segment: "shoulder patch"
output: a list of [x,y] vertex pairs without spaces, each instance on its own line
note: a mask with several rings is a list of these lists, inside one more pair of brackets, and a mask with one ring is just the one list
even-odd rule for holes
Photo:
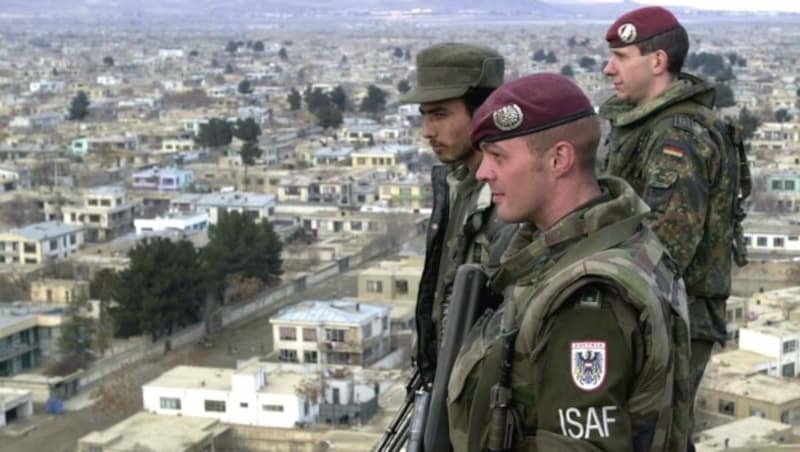
[[692,132],[696,121],[689,116],[685,115],[679,115],[674,116],[673,126],[677,128]]
[[591,391],[600,387],[605,380],[606,372],[606,365],[608,358],[608,353],[607,346],[605,341],[582,341],[580,342],[571,342],[570,347],[570,354],[571,374],[575,385],[580,389],[584,391]]
[[683,158],[686,151],[684,147],[672,141],[666,141],[663,146],[662,151],[663,154],[676,158]]

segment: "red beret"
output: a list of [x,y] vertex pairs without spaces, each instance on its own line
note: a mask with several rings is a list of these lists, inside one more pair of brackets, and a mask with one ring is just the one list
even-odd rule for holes
[[650,6],[637,9],[624,14],[615,21],[608,30],[606,34],[606,39],[612,48],[624,47],[648,39],[665,32],[681,27],[681,25],[673,14],[665,8],[657,6]]
[[520,78],[502,85],[494,91],[474,114],[470,126],[470,139],[476,149],[482,141],[494,142],[534,133],[592,115],[595,111],[590,101],[577,85],[566,77],[553,73],[540,73]]

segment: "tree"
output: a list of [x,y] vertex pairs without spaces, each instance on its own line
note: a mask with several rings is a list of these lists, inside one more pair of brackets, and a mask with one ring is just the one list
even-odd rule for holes
[[561,70],[560,72],[562,76],[569,77],[574,77],[574,72],[571,66],[569,65],[564,65]]
[[261,133],[261,128],[251,116],[245,120],[237,119],[236,123],[232,129],[232,132],[235,137],[243,141],[257,141]]
[[243,143],[240,151],[240,155],[245,168],[254,165],[257,158],[261,157],[263,151],[259,148],[257,141],[247,141]]
[[397,87],[398,91],[400,94],[404,94],[410,91],[410,85],[408,81],[409,80],[403,79],[398,82]]
[[259,41],[261,40],[254,42],[252,48],[254,52],[264,52],[265,48],[263,41]]
[[231,125],[223,119],[215,118],[211,118],[209,122],[201,125],[196,141],[202,146],[212,148],[216,148],[230,144],[233,136]]
[[402,58],[404,54],[403,49],[399,47],[395,47],[393,51],[393,56],[396,58]]
[[[282,262],[281,258],[282,244],[270,223],[266,220],[258,222],[250,215],[234,211],[221,214],[216,225],[211,225],[209,229],[209,243],[202,249],[201,254],[209,291],[214,297],[207,297],[207,303],[219,302],[224,304],[226,300],[226,292],[229,288],[229,276],[236,275],[246,278],[257,278],[266,285],[279,281],[282,270]],[[206,312],[214,311],[207,306]]]
[[106,66],[110,67],[114,66],[115,62],[113,57],[109,56],[105,56],[102,61]]
[[542,62],[546,60],[547,56],[546,52],[544,50],[540,49],[534,53],[533,57],[533,61],[538,62]]
[[546,57],[545,62],[551,64],[558,62],[555,52],[551,50],[547,53]]
[[190,241],[183,240],[174,243],[168,239],[159,237],[137,244],[129,253],[130,263],[128,268],[121,271],[115,279],[111,292],[116,304],[109,308],[109,312],[114,320],[117,335],[124,337],[145,333],[149,334],[154,341],[161,337],[171,335],[176,329],[198,321],[206,287],[199,254]]
[[279,51],[278,55],[280,59],[285,61],[288,60],[288,54],[285,48],[283,46]]
[[240,94],[249,94],[253,92],[253,89],[249,80],[248,79],[244,79],[240,81],[240,82],[237,89]]
[[719,83],[715,86],[717,95],[716,94],[715,105],[718,108],[722,108],[734,106],[736,105],[733,91],[728,85]]
[[224,70],[224,73],[227,74],[231,74],[235,72],[233,65],[230,63],[226,63]]
[[333,89],[329,95],[331,102],[341,111],[347,110],[348,99],[346,93],[344,89],[340,84]]
[[579,66],[584,69],[588,71],[592,70],[595,66],[597,62],[594,58],[585,56],[580,58],[579,62]]
[[366,96],[362,100],[360,108],[360,111],[371,113],[376,115],[383,112],[385,110],[386,102],[386,92],[374,85],[369,85]]
[[789,113],[786,108],[782,108],[777,110],[774,112],[775,118],[776,121],[781,123],[790,121],[792,117]]
[[89,99],[87,95],[84,91],[79,91],[72,99],[69,108],[68,119],[75,121],[80,121],[84,119],[88,114],[88,108],[90,104]]
[[88,299],[86,295],[76,296],[76,297],[69,302],[64,312],[64,321],[60,328],[61,334],[58,340],[58,345],[59,353],[65,357],[74,357],[87,358],[90,354],[92,327],[92,320],[86,315],[89,307]]
[[29,198],[24,198],[16,194],[13,198],[5,200],[3,203],[0,203],[0,225],[7,227],[21,227],[26,225],[44,220],[44,216],[34,200]]
[[304,100],[306,104],[308,111],[314,113],[323,107],[331,103],[330,97],[323,92],[321,88],[315,88],[312,90],[309,86],[305,91],[304,96]]
[[302,97],[299,92],[293,87],[287,97],[287,101],[288,101],[291,111],[296,111],[300,110],[302,103]]
[[199,55],[198,51],[193,49],[189,52],[188,56],[191,58],[197,57]]
[[575,47],[577,43],[576,38],[575,36],[571,36],[568,40],[568,45],[570,48],[574,48]]
[[109,308],[112,300],[112,289],[116,275],[115,271],[108,269],[101,269],[95,275],[90,284],[89,294],[91,299],[99,300],[99,313],[95,327],[94,348],[100,356],[104,355],[107,349],[110,347],[114,329],[112,320],[109,312]]
[[742,129],[742,135],[745,140],[752,138],[760,123],[759,118],[754,114],[750,112],[747,108],[743,108],[739,113],[739,123]]
[[232,40],[227,43],[225,50],[229,53],[233,54],[233,53],[237,52],[238,48],[239,47],[235,41]]
[[318,125],[326,129],[329,128],[337,128],[342,124],[343,120],[342,112],[335,106],[331,104],[328,104],[318,109],[315,113],[318,121]]

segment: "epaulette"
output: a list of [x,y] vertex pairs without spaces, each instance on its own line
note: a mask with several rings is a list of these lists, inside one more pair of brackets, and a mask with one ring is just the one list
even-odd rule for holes
[[689,132],[693,132],[696,122],[694,119],[689,116],[680,114],[673,117],[673,127],[684,130]]

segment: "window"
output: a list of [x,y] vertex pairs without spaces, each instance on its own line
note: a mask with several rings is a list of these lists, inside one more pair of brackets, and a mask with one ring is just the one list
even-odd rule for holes
[[58,247],[58,243],[57,239],[53,239],[49,241],[49,248],[52,252],[52,250],[56,250]]
[[735,319],[737,320],[741,320],[743,317],[743,309],[741,308],[736,308],[735,313]]
[[771,182],[771,189],[774,190],[781,190],[783,185],[781,180],[774,180],[772,181]]
[[181,399],[177,398],[170,398],[160,397],[160,408],[162,409],[181,410]]
[[794,235],[790,236],[788,236],[788,241],[798,241],[798,236]]
[[356,231],[361,231],[362,229],[362,222],[360,221],[351,221],[350,228],[351,230]]
[[335,329],[326,329],[326,340],[333,342],[344,342],[345,338],[345,330]]
[[719,403],[719,412],[728,415],[733,416],[735,412],[735,402],[725,400],[720,398]]
[[795,364],[793,363],[783,364],[781,371],[781,375],[784,377],[791,378],[795,376]]
[[303,354],[303,362],[306,363],[317,363],[318,361],[318,356],[317,351],[304,351]]
[[303,328],[302,332],[303,336],[303,341],[308,342],[315,342],[317,339],[317,330],[314,328]]
[[752,246],[752,238],[749,236],[745,236],[745,245],[748,247]]
[[280,340],[291,341],[297,341],[296,331],[296,327],[279,327],[279,334]]
[[98,206],[98,200],[93,198],[88,200],[88,205],[91,206]]
[[778,248],[783,248],[784,246],[784,238],[780,237],[777,237],[773,238],[773,247]]
[[371,337],[373,332],[372,329],[372,325],[373,324],[369,323],[362,327],[362,338],[366,339],[367,338]]
[[107,207],[111,206],[111,200],[107,199],[102,199],[100,202],[101,206],[103,206]]
[[765,418],[765,411],[758,409],[759,408],[750,407],[749,414],[751,416],[755,416],[763,418]]
[[793,352],[797,350],[797,341],[795,340],[788,340],[783,343],[783,353],[789,353]]
[[249,406],[250,405],[246,402],[240,402],[240,407],[243,408],[248,408]]
[[795,181],[793,180],[785,180],[784,183],[784,190],[790,191],[794,191],[795,189]]
[[25,242],[23,248],[24,253],[35,253],[36,251],[36,245],[37,244],[29,242]]
[[383,316],[385,317],[382,317],[382,330],[384,330],[384,331],[388,330],[389,322],[389,320],[387,316]]
[[399,294],[407,294],[408,292],[408,281],[406,280],[396,280],[395,283],[395,291]]
[[340,389],[338,388],[332,388],[332,403],[335,404],[340,404]]
[[283,405],[276,405],[266,404],[262,405],[262,411],[277,412],[281,412],[285,411]]
[[378,281],[368,280],[367,283],[367,292],[378,293],[382,293],[382,281]]
[[70,245],[75,245],[77,240],[77,239],[75,234],[71,234],[69,237],[69,241]]
[[279,361],[297,362],[297,351],[295,350],[284,349],[280,349],[279,356]]
[[204,408],[206,412],[226,412],[226,405],[225,401],[205,400],[204,403]]
[[758,237],[757,240],[757,246],[762,247],[766,247],[767,245],[767,237]]

